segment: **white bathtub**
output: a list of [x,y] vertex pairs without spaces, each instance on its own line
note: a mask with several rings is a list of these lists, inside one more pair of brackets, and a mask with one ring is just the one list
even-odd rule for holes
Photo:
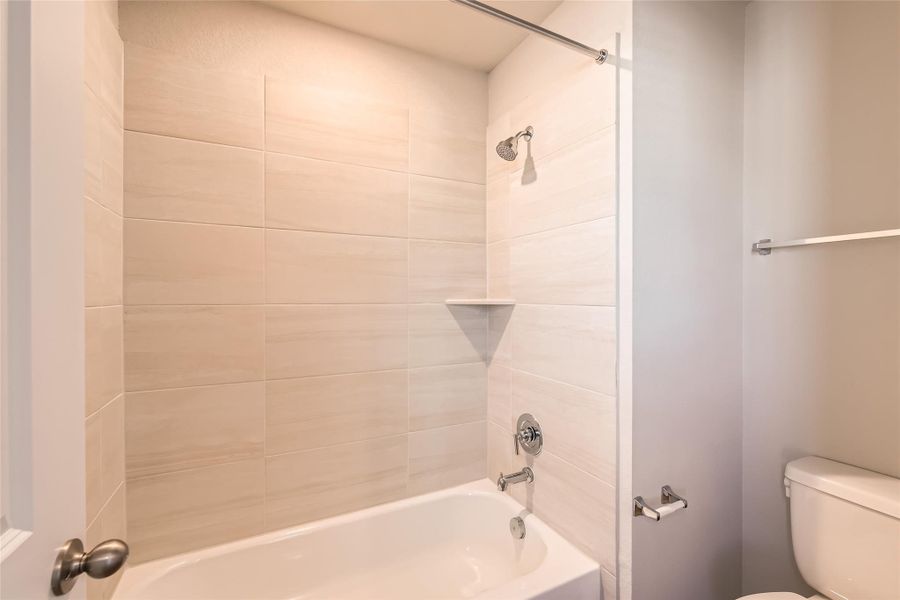
[[[569,600],[601,600],[599,566],[507,496],[499,493],[489,481],[485,480],[198,551],[128,568],[115,594],[115,600],[251,600],[324,599],[357,600],[414,600],[464,598],[504,600],[533,598]],[[516,540],[510,535],[509,520],[518,514],[523,517],[528,531],[524,539]]]

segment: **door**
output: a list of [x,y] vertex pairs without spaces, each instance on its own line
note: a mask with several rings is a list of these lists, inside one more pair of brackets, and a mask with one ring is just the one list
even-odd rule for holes
[[[5,600],[50,598],[50,575],[58,549],[69,538],[84,537],[84,264],[82,99],[84,30],[82,2],[2,2],[3,87],[2,100],[2,249],[2,390],[2,535],[0,541],[0,595]],[[68,597],[84,598],[84,583],[78,583]]]

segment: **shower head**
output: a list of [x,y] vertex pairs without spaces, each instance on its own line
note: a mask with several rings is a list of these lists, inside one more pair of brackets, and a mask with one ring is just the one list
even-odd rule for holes
[[519,132],[514,136],[506,139],[498,143],[496,147],[497,154],[503,159],[507,161],[511,161],[515,160],[518,154],[518,139],[523,136],[526,141],[530,141],[533,136],[533,127],[529,126],[524,130]]

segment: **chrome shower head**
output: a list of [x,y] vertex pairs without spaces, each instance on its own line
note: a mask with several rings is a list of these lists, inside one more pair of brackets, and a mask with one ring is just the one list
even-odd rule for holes
[[523,137],[526,141],[530,141],[533,136],[533,127],[527,126],[525,130],[521,131],[514,136],[506,139],[498,143],[496,147],[497,154],[503,159],[507,161],[511,161],[515,160],[518,154],[518,142],[520,137]]

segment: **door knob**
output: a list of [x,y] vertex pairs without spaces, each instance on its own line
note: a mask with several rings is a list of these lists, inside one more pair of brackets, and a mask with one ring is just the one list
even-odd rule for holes
[[75,579],[84,572],[93,578],[106,578],[117,572],[126,561],[129,554],[129,548],[125,541],[114,539],[103,541],[88,552],[84,552],[83,542],[79,539],[75,538],[67,541],[59,552],[53,568],[51,580],[51,590],[55,596],[62,596],[69,592],[75,584]]

